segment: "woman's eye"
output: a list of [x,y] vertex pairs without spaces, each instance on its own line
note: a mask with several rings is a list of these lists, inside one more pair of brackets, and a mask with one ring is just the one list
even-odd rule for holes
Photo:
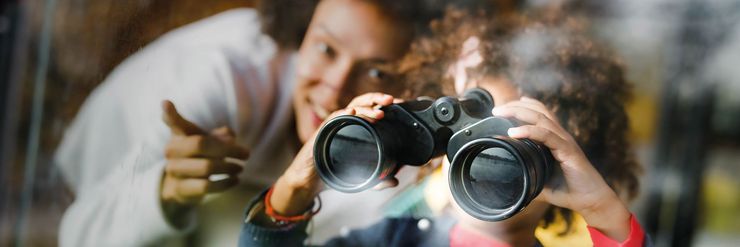
[[327,44],[323,42],[321,42],[317,44],[316,47],[318,50],[320,52],[330,57],[334,57],[334,50]]
[[380,81],[385,80],[388,76],[388,74],[384,71],[380,69],[374,68],[372,68],[367,71],[367,76],[373,79],[374,80]]
[[367,76],[374,79],[380,80],[384,78],[385,76],[384,72],[376,68],[372,68],[368,70]]

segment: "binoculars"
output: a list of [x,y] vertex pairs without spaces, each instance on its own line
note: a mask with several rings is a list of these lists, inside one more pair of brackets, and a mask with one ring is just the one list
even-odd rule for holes
[[420,166],[439,156],[446,154],[451,166],[449,170],[449,184],[453,197],[463,210],[474,217],[485,221],[497,221],[509,218],[527,206],[541,191],[551,175],[555,162],[548,148],[531,140],[509,138],[507,132],[509,128],[519,126],[517,121],[505,118],[493,117],[491,111],[494,105],[492,96],[486,91],[478,88],[466,91],[460,98],[442,97],[437,99],[423,98],[383,107],[384,118],[373,123],[356,116],[339,116],[328,121],[319,131],[313,150],[316,168],[322,180],[333,189],[349,193],[363,191],[394,175],[402,165]]

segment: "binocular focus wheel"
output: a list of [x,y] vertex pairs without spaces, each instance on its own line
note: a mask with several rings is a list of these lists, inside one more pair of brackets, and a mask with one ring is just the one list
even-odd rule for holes
[[475,99],[483,104],[485,109],[491,109],[495,106],[493,96],[492,98],[491,94],[484,90],[479,88],[472,88],[463,92],[463,97],[466,98],[471,99]]

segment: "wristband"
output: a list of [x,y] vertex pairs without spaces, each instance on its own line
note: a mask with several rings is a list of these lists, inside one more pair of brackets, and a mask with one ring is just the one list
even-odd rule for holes
[[[264,200],[265,212],[272,222],[280,226],[284,226],[302,221],[309,220],[313,216],[319,212],[321,208],[321,200],[319,196],[317,196],[315,201],[311,205],[309,209],[304,213],[300,215],[292,216],[284,216],[277,213],[274,209],[270,203],[270,200],[274,187],[271,187],[268,191],[266,195]],[[318,205],[314,211],[314,205]]]

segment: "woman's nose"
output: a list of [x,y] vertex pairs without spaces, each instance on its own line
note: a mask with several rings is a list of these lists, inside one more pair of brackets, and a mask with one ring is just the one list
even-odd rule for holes
[[338,105],[343,92],[344,92],[348,85],[352,68],[352,63],[348,62],[337,63],[337,64],[327,71],[322,81],[322,85],[325,90],[322,96],[326,101],[331,102],[331,107],[343,107]]
[[324,83],[337,90],[337,91],[341,91],[344,86],[346,85],[352,70],[352,61],[340,61],[330,68],[326,73]]

